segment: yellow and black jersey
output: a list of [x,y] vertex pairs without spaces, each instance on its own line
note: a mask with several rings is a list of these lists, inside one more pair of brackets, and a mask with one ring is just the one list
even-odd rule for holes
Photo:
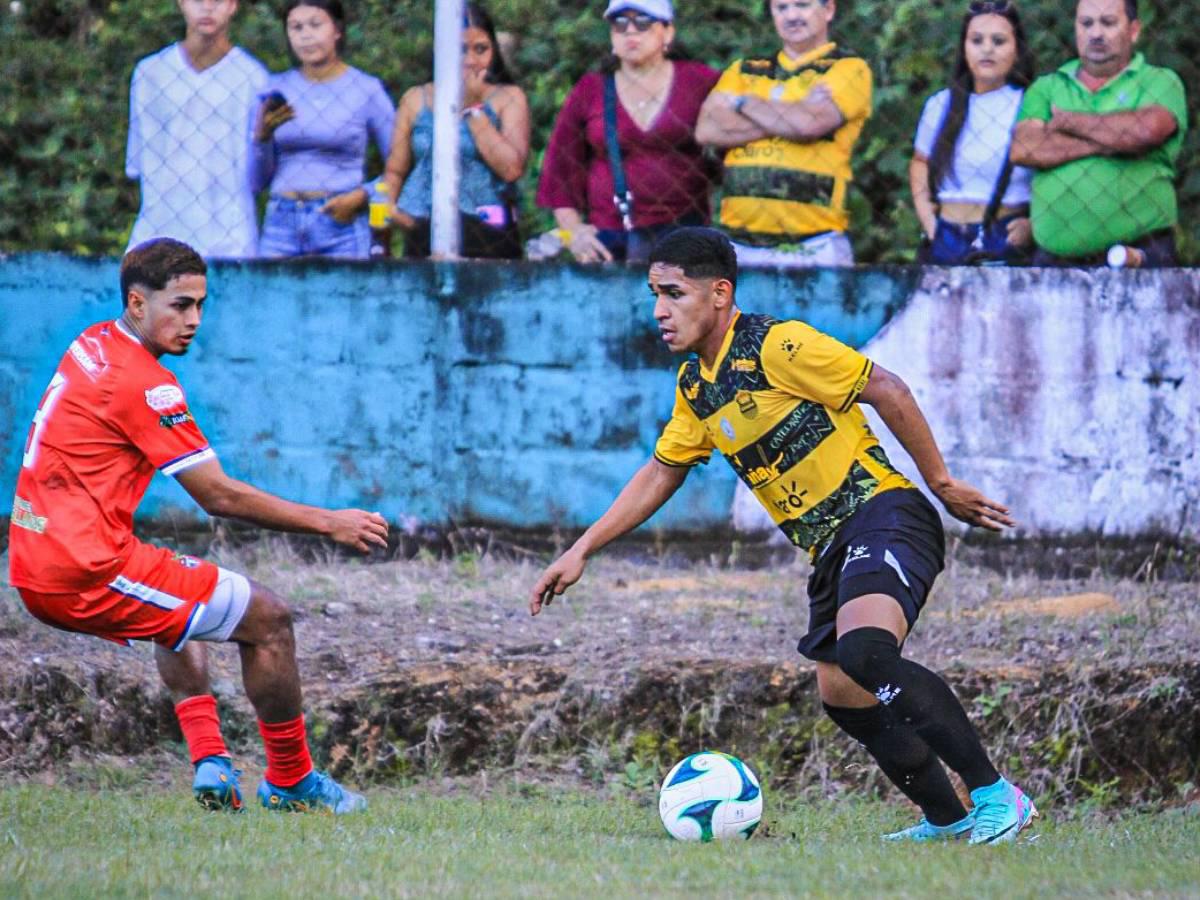
[[775,58],[737,60],[722,75],[713,91],[792,103],[803,101],[818,84],[828,89],[845,122],[825,139],[801,142],[779,137],[764,138],[730,150],[725,154],[720,223],[736,241],[754,245],[777,245],[827,231],[846,231],[849,223],[846,207],[847,187],[852,178],[851,152],[871,111],[872,75],[865,60],[839,50],[835,43],[827,43],[794,60],[781,50]]
[[883,491],[914,486],[891,465],[856,401],[871,375],[872,361],[846,345],[800,321],[779,321],[767,316],[737,313],[711,371],[694,357],[679,369],[674,411],[655,447],[655,458],[669,466],[690,466],[708,461],[713,450],[719,450],[793,544],[815,553],[864,502]]

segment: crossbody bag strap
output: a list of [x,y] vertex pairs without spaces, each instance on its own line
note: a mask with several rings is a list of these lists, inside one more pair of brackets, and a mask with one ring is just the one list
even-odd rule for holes
[[606,144],[614,185],[614,202],[621,216],[624,231],[631,231],[633,227],[632,215],[633,197],[629,190],[625,176],[617,132],[617,95],[615,79],[615,73],[607,73],[604,80],[604,115]]
[[1000,172],[991,197],[987,205],[977,234],[972,245],[975,250],[982,250],[984,243],[984,236],[994,221],[1010,182],[1014,166],[1010,156],[1011,150],[1011,142],[1006,148],[1005,161]]

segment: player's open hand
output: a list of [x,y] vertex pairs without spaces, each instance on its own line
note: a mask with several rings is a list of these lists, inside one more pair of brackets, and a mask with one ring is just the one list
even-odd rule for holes
[[586,558],[580,553],[570,549],[544,570],[529,596],[530,614],[536,616],[544,606],[550,605],[556,595],[561,595],[569,587],[578,581],[582,574],[586,565]]
[[372,547],[387,548],[388,525],[385,519],[377,512],[369,512],[357,509],[344,509],[329,512],[330,520],[328,536],[338,543],[368,554]]
[[938,488],[935,492],[950,514],[961,521],[997,532],[1017,524],[1009,514],[1009,508],[984,496],[980,491],[968,483],[951,478],[945,485]]

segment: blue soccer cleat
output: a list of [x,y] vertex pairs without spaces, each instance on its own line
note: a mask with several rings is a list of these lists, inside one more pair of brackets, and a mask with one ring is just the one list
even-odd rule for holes
[[896,842],[931,842],[960,840],[968,837],[974,825],[974,812],[968,813],[963,819],[945,826],[937,826],[930,823],[924,817],[915,825],[899,831],[882,835],[883,841]]
[[314,770],[297,784],[287,788],[278,787],[265,780],[258,787],[257,794],[262,806],[269,810],[295,812],[324,811],[339,815],[366,810],[367,802],[363,796],[344,788],[327,774]]
[[238,781],[241,771],[233,769],[231,758],[224,756],[208,756],[195,763],[195,773],[193,783],[193,794],[200,805],[211,811],[221,811],[240,812],[243,808],[243,801]]
[[1032,801],[1021,789],[1002,778],[996,784],[970,791],[974,805],[975,822],[969,841],[971,845],[1013,842],[1021,830],[1029,826],[1034,818],[1039,815]]

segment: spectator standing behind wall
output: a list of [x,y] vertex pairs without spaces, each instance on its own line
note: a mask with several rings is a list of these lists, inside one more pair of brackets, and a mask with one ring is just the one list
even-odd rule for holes
[[1170,266],[1176,264],[1174,229],[1178,216],[1174,185],[1175,165],[1188,126],[1183,83],[1173,71],[1146,63],[1142,54],[1132,52],[1141,30],[1136,0],[1079,0],[1074,18],[1079,58],[1036,80],[1024,98],[1012,151],[1013,161],[1039,170],[1033,179],[1032,216],[1036,265],[1099,265],[1113,245],[1137,247],[1148,266]]
[[926,239],[918,261],[940,265],[960,265],[990,261],[1021,262],[1032,240],[1029,214],[1031,170],[1009,163],[1009,149],[1024,90],[1033,79],[1034,67],[1017,7],[1006,0],[977,0],[971,3],[963,20],[951,87],[934,94],[926,103],[917,130],[909,173],[914,206]]
[[[710,216],[709,195],[715,173],[693,135],[702,103],[718,79],[718,72],[700,63],[673,57],[674,13],[670,0],[611,0],[604,13],[610,27],[613,56],[598,71],[585,74],[572,90],[557,117],[544,159],[537,197],[538,206],[553,209],[558,227],[570,233],[569,249],[579,262],[618,260],[645,261],[656,239],[679,226],[708,224]],[[608,149],[612,125],[606,113],[605,96],[609,81],[615,89],[615,133],[626,190],[627,217],[617,203],[617,175]]]
[[255,127],[255,184],[271,187],[259,252],[263,257],[289,257],[307,255],[364,258],[369,255],[370,233],[365,212],[369,194],[363,183],[368,135],[387,159],[394,119],[393,106],[380,80],[343,62],[345,16],[340,0],[289,0],[284,9],[283,20],[291,54],[300,63],[299,68],[271,75]]
[[186,25],[185,39],[139,61],[132,75],[126,175],[140,182],[141,206],[130,237],[129,248],[153,237],[167,236],[188,243],[205,257],[251,257],[257,253],[258,234],[250,171],[250,138],[257,96],[267,82],[268,70],[245,50],[231,44],[228,28],[237,10],[237,0],[179,0]]
[[[468,3],[463,34],[463,78],[459,135],[460,168],[459,205],[461,216],[461,252],[464,257],[521,258],[521,247],[516,218],[517,197],[516,184],[526,169],[530,145],[530,117],[527,97],[512,79],[498,46],[493,20],[478,4]],[[433,101],[434,85],[430,83],[409,89],[400,101],[385,175],[393,223],[406,231],[405,256],[421,258],[430,256],[434,129]]]
[[829,27],[836,11],[834,0],[766,0],[783,48],[774,58],[738,60],[726,70],[703,107],[697,129],[697,140],[726,150],[720,224],[735,243],[740,265],[833,266],[853,264],[845,199],[852,178],[851,152],[871,111],[872,76],[865,60],[842,51],[829,38]]

